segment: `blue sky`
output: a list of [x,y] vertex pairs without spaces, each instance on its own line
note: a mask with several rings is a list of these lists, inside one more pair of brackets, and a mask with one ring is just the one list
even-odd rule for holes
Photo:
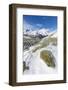
[[23,15],[23,21],[25,30],[26,29],[38,30],[43,28],[48,29],[51,31],[57,30],[57,16],[43,16],[29,15]]

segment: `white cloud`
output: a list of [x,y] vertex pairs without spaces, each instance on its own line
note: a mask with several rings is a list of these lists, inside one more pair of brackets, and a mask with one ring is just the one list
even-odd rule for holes
[[33,28],[33,26],[25,21],[24,22],[24,26],[23,24],[24,28],[24,31],[28,30],[26,29],[32,30]]
[[41,27],[42,27],[42,24],[36,24],[36,26]]

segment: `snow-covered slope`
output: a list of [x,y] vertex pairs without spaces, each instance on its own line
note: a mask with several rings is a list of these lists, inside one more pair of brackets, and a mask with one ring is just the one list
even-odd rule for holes
[[54,37],[57,38],[57,32],[56,32],[50,37]]
[[[38,50],[34,53],[33,53],[30,51],[29,50],[27,55],[26,53],[28,52],[24,52],[25,54],[24,62],[25,61],[27,66],[29,66],[29,70],[25,70],[24,73],[25,74],[47,74],[51,73],[49,74],[53,73],[57,73],[57,50],[56,46],[49,45],[47,48],[43,48],[39,50]],[[55,58],[56,67],[55,68],[49,67],[45,64],[45,63],[40,57],[40,52],[43,50],[48,50],[52,51],[53,54],[56,59]]]
[[[48,37],[44,37],[40,42],[39,44],[35,45],[30,47],[29,50],[25,51],[24,52],[24,61],[26,62],[26,66],[30,67],[28,68],[30,69],[24,69],[26,70],[22,73],[25,74],[50,74],[48,73],[52,74],[50,73],[54,74],[57,73],[57,67],[58,69],[57,64],[58,63],[57,54],[57,45],[53,45],[52,43],[48,44],[44,47],[38,49],[34,52],[32,52],[32,50],[39,46],[41,46],[41,44],[48,43],[47,39],[48,41]],[[51,51],[53,55],[55,58],[55,65],[56,65],[53,69],[53,67],[48,67],[46,63],[40,58],[40,52],[43,50],[47,50]],[[51,33],[51,37],[56,37],[57,39],[57,33],[56,32],[52,34]],[[43,29],[43,31],[44,31],[44,30]],[[43,46],[43,45],[42,44],[42,46]]]

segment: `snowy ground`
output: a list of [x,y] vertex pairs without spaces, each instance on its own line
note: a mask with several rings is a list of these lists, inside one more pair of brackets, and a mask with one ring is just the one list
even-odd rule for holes
[[[57,56],[57,46],[51,45],[51,44],[46,47],[39,49],[35,52],[33,54],[32,49],[33,48],[36,46],[32,46],[29,50],[24,52],[24,61],[26,62],[26,66],[30,66],[29,67],[28,71],[27,68],[23,73],[27,75],[30,74],[50,74],[48,73],[52,74],[50,73],[54,74],[57,73],[57,66],[58,68],[57,63],[58,62],[57,59],[58,61]],[[56,66],[54,68],[52,67],[48,67],[46,63],[40,58],[40,52],[43,50],[50,50],[54,56],[55,58],[55,62]]]

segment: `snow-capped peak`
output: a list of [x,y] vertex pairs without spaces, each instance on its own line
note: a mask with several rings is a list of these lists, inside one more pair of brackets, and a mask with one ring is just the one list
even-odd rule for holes
[[37,32],[42,35],[48,35],[49,34],[49,30],[44,28],[41,29]]
[[33,36],[38,35],[40,34],[45,36],[49,34],[49,30],[44,28],[37,30],[25,30],[27,31],[23,33],[29,35],[35,35]]

